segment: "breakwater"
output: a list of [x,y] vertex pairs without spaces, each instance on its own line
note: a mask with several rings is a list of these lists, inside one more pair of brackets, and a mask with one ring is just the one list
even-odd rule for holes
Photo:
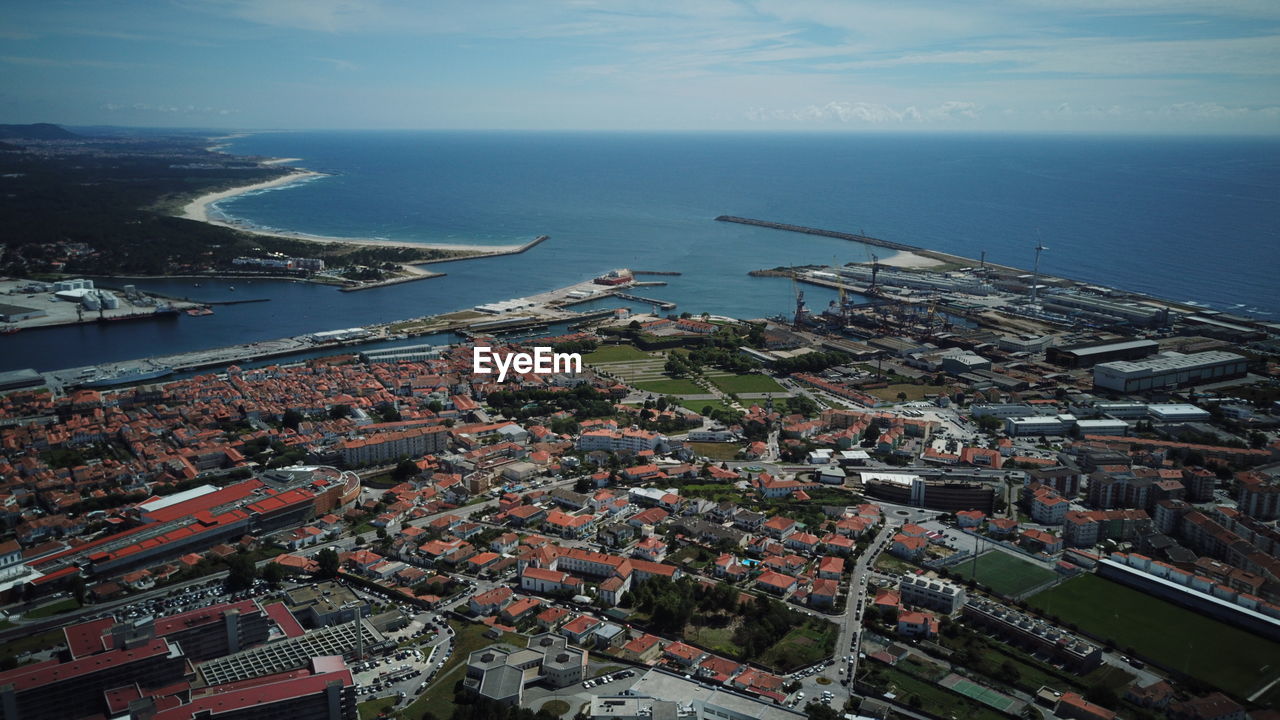
[[716,221],[728,222],[780,230],[847,240],[901,251],[916,251],[925,249],[915,246],[881,239],[863,235],[815,228],[734,216],[722,215],[715,218]]

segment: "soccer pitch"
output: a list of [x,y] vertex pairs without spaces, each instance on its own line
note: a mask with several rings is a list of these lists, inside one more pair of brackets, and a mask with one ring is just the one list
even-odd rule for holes
[[1097,637],[1111,640],[1118,649],[1132,648],[1134,652],[1167,667],[1189,674],[1240,698],[1246,698],[1280,676],[1280,645],[1240,629],[1095,575],[1086,574],[1028,598],[1029,605]]
[[973,578],[981,584],[1004,596],[1014,597],[1050,581],[1056,576],[1054,572],[1000,550],[993,550],[980,555],[976,561],[976,573],[973,560],[967,560],[950,567],[952,575],[965,579]]

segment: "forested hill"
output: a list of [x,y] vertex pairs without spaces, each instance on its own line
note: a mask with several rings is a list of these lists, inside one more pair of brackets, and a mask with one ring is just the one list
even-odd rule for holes
[[79,136],[57,125],[49,123],[36,123],[34,124],[0,124],[0,138],[13,139],[60,140],[75,139]]

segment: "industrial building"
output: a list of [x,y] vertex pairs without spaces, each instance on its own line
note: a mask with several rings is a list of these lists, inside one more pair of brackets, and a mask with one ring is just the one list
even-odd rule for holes
[[1157,352],[1159,347],[1157,342],[1150,340],[1131,340],[1102,344],[1069,346],[1048,348],[1046,352],[1046,361],[1071,368],[1087,368],[1103,362],[1130,361],[1145,358]]
[[25,320],[47,316],[47,312],[41,309],[3,303],[0,303],[0,322],[16,323]]
[[1231,352],[1209,351],[1186,355],[1170,351],[1146,360],[1135,362],[1124,361],[1101,363],[1094,367],[1094,387],[1127,393],[1213,382],[1244,376],[1247,372],[1247,359]]

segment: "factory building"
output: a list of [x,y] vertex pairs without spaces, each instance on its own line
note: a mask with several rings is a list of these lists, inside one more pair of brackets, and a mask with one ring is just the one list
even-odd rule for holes
[[1091,367],[1099,363],[1141,359],[1158,352],[1158,344],[1151,340],[1132,340],[1096,345],[1080,345],[1061,347],[1051,347],[1046,352],[1046,361],[1071,368],[1084,368]]
[[1218,351],[1207,351],[1188,355],[1174,352],[1166,352],[1149,359],[1135,362],[1123,361],[1103,363],[1094,366],[1094,387],[1126,393],[1177,387],[1243,377],[1247,371],[1247,360],[1238,354]]

